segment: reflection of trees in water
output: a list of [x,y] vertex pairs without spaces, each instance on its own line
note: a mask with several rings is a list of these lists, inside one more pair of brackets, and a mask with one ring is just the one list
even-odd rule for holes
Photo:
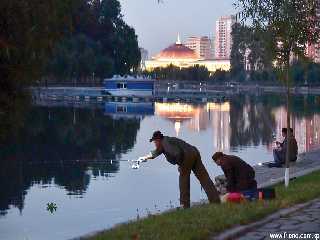
[[120,154],[124,153],[133,147],[140,124],[140,119],[125,119],[115,120],[103,115],[102,111],[98,110],[94,110],[53,108],[34,108],[28,115],[24,128],[19,131],[18,136],[12,136],[8,138],[6,144],[1,144],[0,155],[0,187],[4,190],[0,192],[0,215],[5,214],[10,205],[14,206],[22,210],[25,195],[27,190],[34,184],[39,184],[43,186],[54,184],[64,187],[68,194],[73,195],[82,195],[88,187],[90,179],[90,175],[88,172],[89,169],[94,177],[101,176],[107,177],[111,174],[119,171],[119,162],[107,163],[101,164],[102,160],[119,158]]
[[28,110],[30,106],[30,97],[26,94],[22,92],[18,92],[8,93],[1,88],[4,86],[0,86],[1,93],[0,96],[0,148],[1,144],[7,141],[8,136],[15,136],[20,128],[24,126],[25,115]]
[[300,96],[292,99],[292,108],[293,114],[299,118],[306,117],[311,117],[316,113],[320,114],[320,96]]
[[[273,132],[276,127],[275,117],[271,111],[278,107],[285,105],[285,99],[281,95],[271,94],[269,95],[255,96],[239,95],[235,96],[231,99],[230,118],[231,131],[230,142],[230,147],[238,147],[251,145],[256,146],[260,144],[269,145],[273,140]],[[312,116],[316,113],[320,112],[320,96],[294,96],[292,103],[292,114],[299,118],[307,118]]]
[[260,97],[248,96],[239,95],[231,100],[230,119],[231,129],[230,146],[233,147],[253,145],[256,146],[260,144],[267,144],[271,142],[273,138],[273,130],[275,126],[275,120],[271,113],[272,105],[267,103],[266,99]]

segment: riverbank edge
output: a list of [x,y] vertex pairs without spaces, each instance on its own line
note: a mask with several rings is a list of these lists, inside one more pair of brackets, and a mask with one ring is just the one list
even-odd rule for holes
[[230,240],[239,237],[245,233],[256,228],[257,228],[282,217],[293,213],[305,208],[311,205],[316,202],[320,201],[320,198],[315,198],[317,199],[314,199],[304,203],[300,203],[288,208],[281,209],[273,213],[258,221],[250,223],[246,225],[242,225],[233,227],[226,230],[222,232],[217,235],[212,236],[209,240]]
[[[271,86],[253,85],[241,85],[234,87],[225,86],[217,85],[199,85],[199,88],[190,88],[190,86],[185,88],[170,88],[169,92],[168,87],[158,86],[155,87],[155,97],[165,97],[173,94],[177,95],[182,94],[199,94],[204,96],[207,95],[207,96],[221,94],[226,96],[235,94],[244,93],[258,93],[262,94],[275,93],[285,93],[287,88],[283,86],[269,85]],[[38,86],[30,86],[29,89],[34,97],[39,97],[42,99],[49,99],[53,95],[57,97],[59,96],[66,97],[76,96],[81,97],[85,96],[94,97],[104,97],[104,86],[86,87],[64,86],[50,86],[46,87]],[[291,93],[294,95],[320,95],[320,86],[308,87],[299,86],[291,87]]]
[[[316,198],[320,196],[320,194],[311,199],[306,199],[309,201],[303,202],[297,202],[292,205],[286,207],[280,208],[275,209],[267,214],[261,216],[257,219],[253,219],[244,225],[235,224],[231,226],[229,226],[214,234],[210,233],[207,239],[214,239],[221,234],[231,234],[229,235],[234,236],[239,233],[237,231],[244,232],[249,229],[252,228],[251,224],[255,224],[257,222],[264,221],[264,219],[268,219],[283,213],[289,212],[300,209],[306,206]],[[151,217],[147,217],[137,221],[133,220],[115,225],[115,226],[109,229],[102,230],[93,232],[80,237],[74,238],[71,240],[91,240],[95,239],[104,240],[110,238],[104,238],[102,235],[107,232],[113,231],[119,227],[123,226],[137,223],[139,221],[147,219]],[[292,173],[290,177],[293,179],[299,178],[304,176],[308,176],[314,173],[318,173],[320,176],[320,166]],[[284,180],[284,176],[279,178],[275,179],[271,182],[258,184],[260,187],[264,187],[277,186]],[[308,157],[308,153],[317,155],[316,159],[312,160],[316,161],[320,159],[320,150],[315,150],[310,152],[301,154],[304,158]],[[195,203],[193,208],[195,207],[200,208],[207,207],[210,205],[205,203],[201,202],[199,203]],[[158,216],[167,214],[171,212],[178,212],[180,211],[172,211],[161,212]],[[139,237],[135,238],[133,235],[132,239],[140,239]],[[150,216],[154,218],[154,215]],[[223,239],[222,237],[218,239]],[[245,227],[248,226],[248,229]],[[230,230],[230,233],[227,231]]]

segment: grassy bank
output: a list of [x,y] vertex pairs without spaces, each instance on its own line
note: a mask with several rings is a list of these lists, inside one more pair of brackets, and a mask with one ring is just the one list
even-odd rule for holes
[[186,210],[179,210],[162,214],[157,216],[152,216],[138,221],[120,225],[112,229],[103,232],[88,239],[93,240],[97,240],[132,239],[169,240],[173,239],[178,240],[185,240],[206,239],[210,236],[234,225],[248,223],[261,218],[279,209],[291,206],[295,204],[310,200],[320,196],[320,190],[319,186],[320,180],[320,171],[318,171],[291,181],[289,189],[285,189],[283,185],[275,185],[277,198],[271,201],[259,201],[250,203],[238,204],[220,204],[222,205],[208,204],[199,206]]

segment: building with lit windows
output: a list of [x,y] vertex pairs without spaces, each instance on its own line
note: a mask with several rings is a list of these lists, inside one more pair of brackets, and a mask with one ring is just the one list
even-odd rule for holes
[[166,48],[156,55],[150,60],[145,61],[145,66],[147,71],[151,71],[156,68],[166,67],[170,65],[173,65],[180,68],[184,68],[197,66],[203,66],[207,68],[209,72],[214,72],[218,69],[226,71],[230,71],[230,60],[226,59],[218,59],[208,60],[200,58],[195,51],[184,45],[181,41],[179,35],[176,43],[173,44]]
[[189,48],[193,50],[196,54],[199,59],[212,59],[211,50],[211,40],[206,36],[199,37],[191,36],[186,41],[184,45]]
[[231,36],[232,28],[233,24],[236,23],[236,17],[232,15],[228,16],[224,16],[220,17],[220,19],[216,21],[215,38],[215,59],[230,59],[231,50],[232,46],[232,34]]

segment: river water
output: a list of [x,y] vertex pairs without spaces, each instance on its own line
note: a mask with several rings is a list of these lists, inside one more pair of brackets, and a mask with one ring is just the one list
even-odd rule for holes
[[[144,164],[137,170],[133,170],[128,162],[115,160],[133,160],[153,149],[153,145],[148,141],[154,130],[160,130],[166,135],[182,138],[199,149],[204,163],[212,179],[223,172],[212,162],[211,157],[214,152],[220,150],[224,152],[238,155],[251,165],[272,160],[272,149],[274,139],[281,140],[281,128],[286,126],[286,114],[284,98],[280,95],[266,95],[258,96],[236,95],[225,101],[196,104],[188,103],[166,103],[124,104],[105,103],[93,106],[32,106],[26,111],[23,123],[17,124],[14,120],[10,120],[16,130],[0,148],[0,240],[18,240],[22,239],[35,240],[68,239],[95,231],[111,227],[115,224],[156,212],[165,210],[178,205],[179,192],[177,167],[166,162],[163,156]],[[295,96],[293,104],[293,124],[300,152],[309,151],[320,147],[320,96]],[[191,201],[198,201],[207,197],[192,174],[191,181]],[[52,215],[47,209],[47,203],[56,203],[57,209]]]

